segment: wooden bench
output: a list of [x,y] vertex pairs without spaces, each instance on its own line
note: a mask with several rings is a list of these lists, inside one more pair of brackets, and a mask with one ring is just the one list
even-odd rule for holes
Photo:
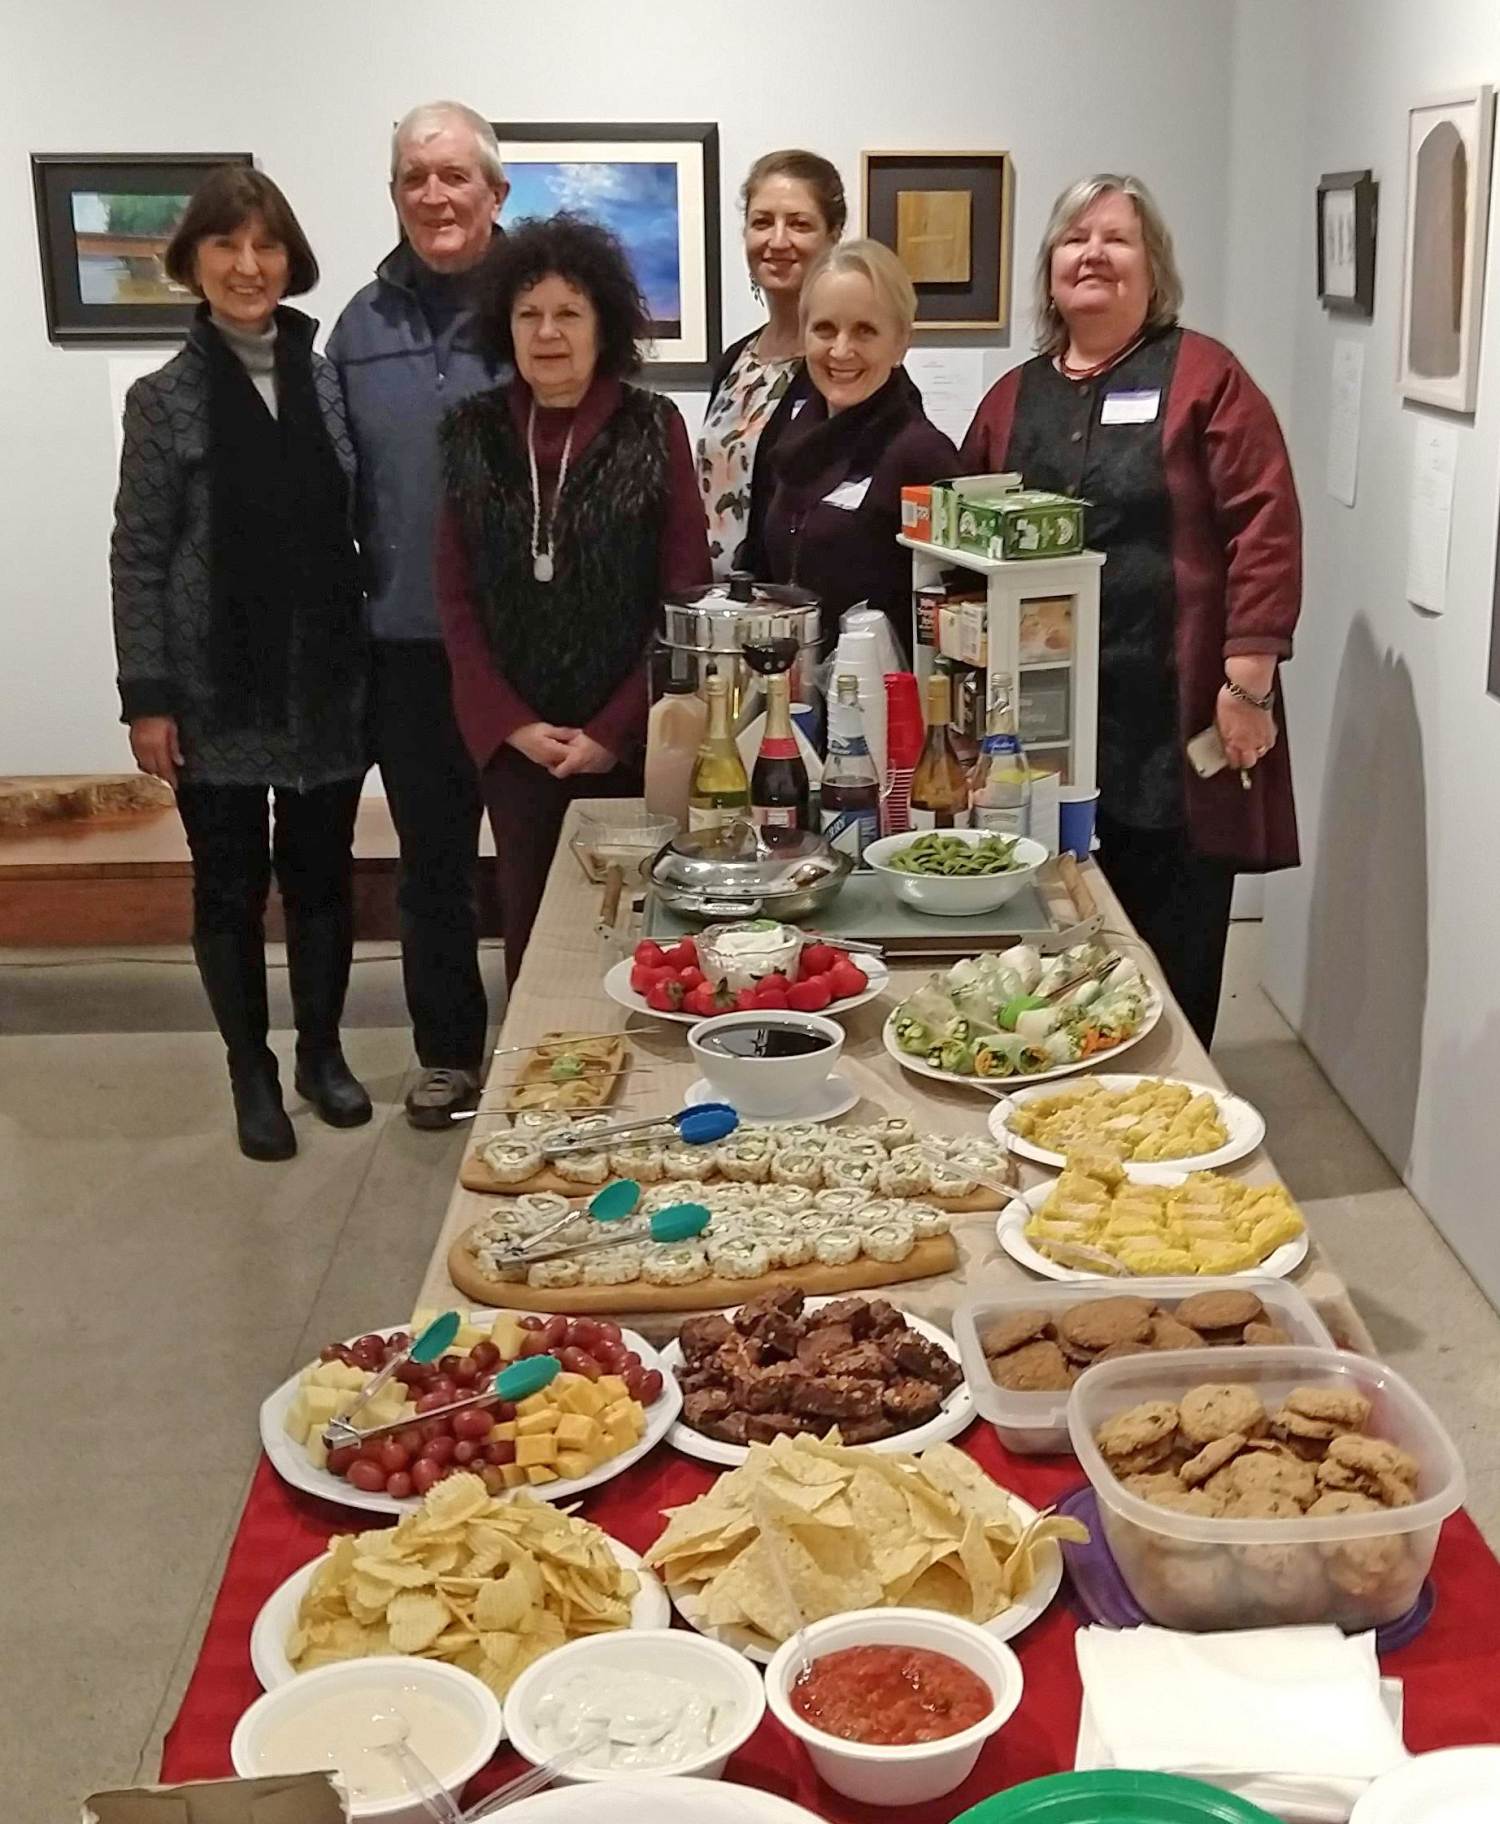
[[[0,947],[56,947],[185,943],[191,934],[191,867],[183,828],[173,808],[160,811],[0,831]],[[365,940],[391,940],[399,935],[396,893],[398,846],[387,803],[382,796],[362,798],[356,822],[354,886],[356,937]],[[493,865],[478,868],[481,931],[486,937],[500,935]],[[273,887],[267,920],[268,934],[279,939],[283,929],[279,899]],[[487,822],[481,832],[481,858],[490,863],[494,852]]]

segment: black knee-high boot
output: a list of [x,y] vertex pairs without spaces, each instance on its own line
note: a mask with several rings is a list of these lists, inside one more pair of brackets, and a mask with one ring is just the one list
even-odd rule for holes
[[283,1107],[276,1061],[266,1042],[269,1022],[263,934],[258,929],[248,926],[238,931],[216,931],[195,935],[194,949],[199,971],[227,1052],[240,1149],[250,1159],[276,1161],[292,1157],[296,1150],[295,1133]]
[[327,1124],[350,1128],[368,1122],[373,1112],[369,1096],[349,1069],[340,1048],[339,1027],[347,989],[352,953],[352,932],[349,917],[344,910],[308,914],[286,909],[287,952],[291,996],[297,1033],[295,1087]]

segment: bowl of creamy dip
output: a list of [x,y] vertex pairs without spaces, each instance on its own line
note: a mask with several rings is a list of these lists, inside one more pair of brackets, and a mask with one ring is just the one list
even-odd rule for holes
[[662,1775],[720,1776],[730,1756],[755,1733],[765,1710],[765,1693],[759,1670],[739,1653],[702,1635],[667,1629],[585,1637],[552,1652],[528,1668],[512,1687],[505,1701],[505,1725],[514,1749],[535,1763],[590,1744],[559,1776],[563,1781],[594,1782]]
[[776,972],[791,977],[805,939],[802,930],[765,917],[745,922],[710,924],[695,939],[700,968],[709,983],[737,992]]
[[401,1738],[456,1802],[469,1779],[493,1756],[504,1734],[500,1701],[479,1678],[448,1664],[405,1656],[377,1656],[319,1667],[265,1693],[242,1714],[231,1739],[231,1759],[237,1775],[247,1777],[329,1770],[346,1793],[350,1819],[388,1824],[428,1824],[431,1815],[403,1771],[401,1755],[390,1751],[389,1743]]

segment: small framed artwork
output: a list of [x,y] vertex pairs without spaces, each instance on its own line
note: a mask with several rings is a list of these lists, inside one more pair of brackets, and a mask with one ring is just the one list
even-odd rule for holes
[[103,342],[153,343],[182,340],[190,328],[197,298],[166,276],[162,257],[194,189],[216,167],[227,163],[251,165],[249,153],[208,154],[32,154],[31,161],[48,336],[54,343]]
[[1328,311],[1365,318],[1373,317],[1378,188],[1369,169],[1324,175],[1317,189],[1317,267],[1319,299]]
[[1409,111],[1399,386],[1406,398],[1468,414],[1475,410],[1488,218],[1495,91],[1484,85],[1427,101]]
[[1008,327],[1010,316],[1013,166],[1008,151],[869,151],[862,154],[862,216],[865,234],[891,248],[900,258],[914,284],[918,299],[918,330],[996,330]]
[[568,209],[609,227],[623,242],[651,316],[653,344],[647,355],[646,375],[655,385],[706,385],[721,350],[721,325],[718,128],[712,123],[501,123],[494,123],[510,187],[503,218],[507,224]]

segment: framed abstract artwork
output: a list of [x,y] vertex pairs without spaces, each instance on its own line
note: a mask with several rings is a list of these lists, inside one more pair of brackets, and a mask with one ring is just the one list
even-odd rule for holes
[[623,242],[651,316],[653,345],[647,352],[646,375],[655,385],[705,385],[721,351],[721,326],[718,129],[713,123],[496,123],[494,127],[511,187],[502,218],[507,223],[568,210],[608,226]]
[[1317,189],[1317,261],[1318,297],[1328,311],[1365,318],[1373,317],[1378,188],[1369,169],[1324,175]]
[[1007,328],[1010,317],[1013,166],[1008,151],[868,151],[861,154],[863,232],[895,251],[913,281],[918,297],[917,330],[995,330]]
[[1399,362],[1399,388],[1408,399],[1466,413],[1475,410],[1488,219],[1495,93],[1487,84],[1427,101],[1409,111],[1402,308]]
[[190,328],[197,297],[167,277],[161,259],[194,188],[219,164],[252,164],[249,153],[185,154],[42,154],[31,156],[47,333],[54,343],[98,342],[143,343],[180,341]]

